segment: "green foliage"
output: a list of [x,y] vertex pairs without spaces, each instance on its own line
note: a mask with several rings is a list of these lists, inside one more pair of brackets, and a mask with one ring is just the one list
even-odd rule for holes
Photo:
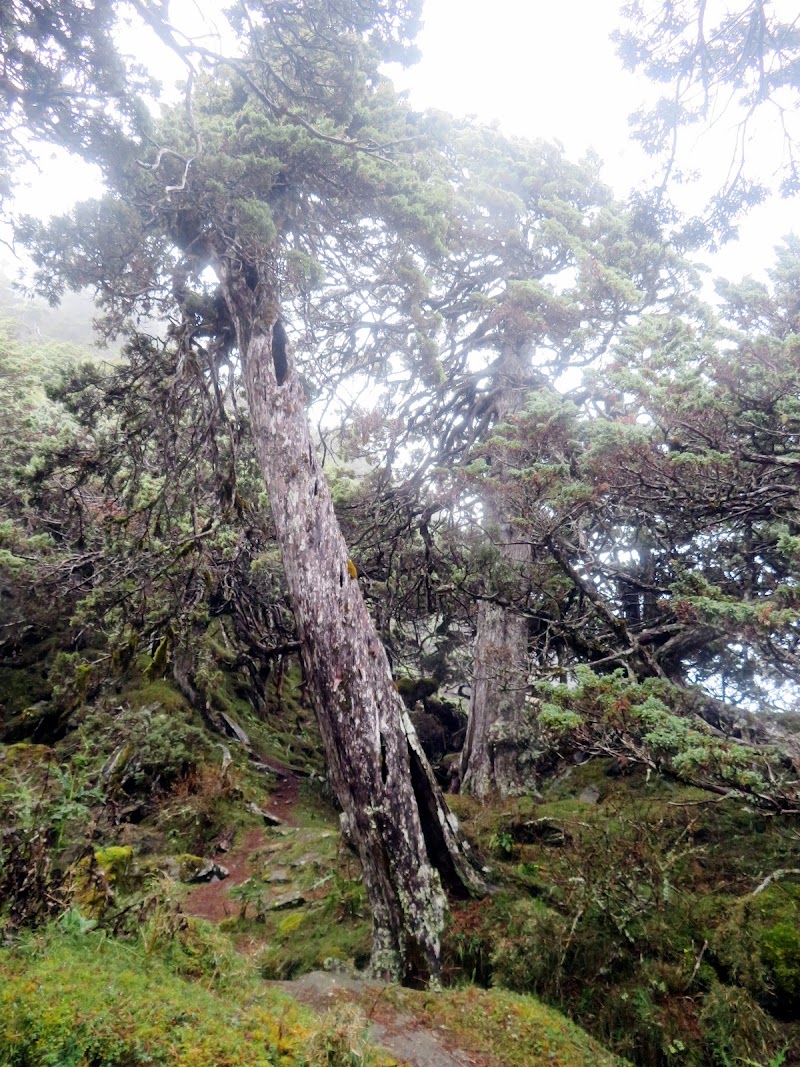
[[541,705],[537,719],[544,730],[556,737],[560,737],[582,726],[584,721],[579,714],[552,702],[546,702]]
[[539,691],[544,699],[539,720],[551,742],[563,752],[565,743],[585,751],[605,754],[614,753],[623,759],[669,772],[682,780],[699,784],[724,785],[777,809],[790,808],[794,802],[796,786],[781,751],[764,747],[756,753],[749,747],[715,735],[702,722],[674,712],[672,708],[682,709],[684,695],[680,688],[659,679],[638,683],[620,671],[600,676],[585,667],[576,668],[577,685],[539,685]]
[[490,848],[495,855],[504,859],[508,859],[513,855],[515,844],[513,836],[509,831],[499,830],[492,835],[489,842]]
[[[716,1067],[728,1067],[733,1064],[745,1063],[754,1058],[771,1060],[771,1050],[776,1048],[777,1028],[774,1022],[752,998],[742,990],[712,982],[703,1003],[699,1018],[704,1034],[707,1053],[707,1062]],[[780,1062],[780,1052],[776,1051],[774,1055]]]
[[[34,854],[45,846],[48,868],[55,862],[56,866],[64,848],[84,845],[94,806],[103,800],[103,792],[87,773],[85,765],[79,758],[67,764],[56,764],[53,751],[43,746],[20,745],[11,746],[3,751],[5,758],[0,764],[0,813],[9,842],[16,840],[15,848],[30,848]],[[10,874],[10,869],[0,867],[0,878]]]
[[796,921],[777,923],[764,931],[761,937],[761,949],[768,971],[770,983],[779,1004],[784,1005],[789,1008],[800,1003],[800,931]]
[[195,772],[202,762],[212,763],[213,744],[207,733],[199,726],[187,704],[172,687],[163,682],[128,688],[123,695],[124,703],[99,702],[87,711],[80,724],[80,737],[91,740],[96,751],[109,761],[116,757],[113,767],[108,762],[106,772],[115,787],[129,794],[146,794],[157,787],[165,788]]
[[[764,1063],[795,1038],[797,1010],[791,983],[795,973],[798,887],[787,877],[752,896],[765,871],[789,862],[797,849],[792,821],[763,817],[737,800],[682,786],[640,766],[621,774],[613,761],[591,760],[541,784],[544,800],[524,798],[474,813],[466,801],[458,809],[482,842],[510,827],[515,841],[514,864],[499,864],[506,891],[483,903],[456,908],[446,941],[448,975],[540,996],[587,1027],[600,1041],[644,1067],[664,1067],[678,1063],[701,1067],[730,1067],[748,1057]],[[591,787],[591,801],[579,801]]]

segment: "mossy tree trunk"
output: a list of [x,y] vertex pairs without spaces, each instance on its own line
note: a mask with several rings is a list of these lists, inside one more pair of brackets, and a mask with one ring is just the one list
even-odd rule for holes
[[[530,769],[531,746],[532,740],[526,698],[529,672],[528,653],[529,631],[528,620],[512,608],[484,600],[479,607],[473,666],[473,677],[467,733],[461,760],[461,789],[482,798],[495,793],[501,796],[515,795],[531,790],[535,786]],[[514,542],[511,527],[502,525],[500,550],[502,557],[523,569],[530,557],[530,545]]]
[[237,332],[256,451],[267,487],[300,642],[302,659],[319,721],[330,781],[343,811],[343,825],[359,855],[373,917],[372,971],[385,978],[404,979],[438,975],[446,904],[445,889],[462,895],[486,889],[422,752],[392,680],[388,660],[354,577],[332,501],[309,431],[302,385],[284,353],[273,350],[273,327],[277,317],[276,302],[253,294],[241,272],[226,268],[224,259],[218,267],[223,289]]

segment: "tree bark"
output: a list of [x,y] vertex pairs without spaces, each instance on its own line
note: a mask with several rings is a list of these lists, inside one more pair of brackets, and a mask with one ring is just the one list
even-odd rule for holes
[[[484,600],[479,606],[473,665],[473,680],[467,731],[460,766],[461,789],[482,798],[497,792],[501,797],[535,791],[535,732],[526,702],[529,668],[528,659],[529,621],[509,608]],[[501,385],[494,400],[494,415],[498,422],[520,410],[535,379],[524,353],[512,343],[506,350],[496,372]],[[530,544],[517,542],[508,515],[501,512],[495,515],[500,532],[500,553],[523,572],[531,557]],[[503,473],[495,469],[495,477]]]
[[272,341],[277,308],[258,307],[240,271],[227,270],[223,261],[220,271],[223,289],[237,332],[256,451],[268,492],[301,647],[301,656],[318,717],[331,784],[342,808],[344,828],[359,854],[373,919],[372,971],[384,978],[405,980],[438,974],[446,903],[444,889],[461,894],[485,892],[486,887],[431,772],[391,678],[387,656],[366,609],[310,435],[303,388],[291,365],[277,358]]
[[[479,606],[474,655],[473,681],[467,732],[461,759],[461,788],[483,799],[494,793],[504,797],[532,791],[536,788],[532,765],[535,754],[531,718],[526,701],[528,678],[528,620],[511,609],[485,600]],[[501,552],[506,558],[523,565],[530,559],[529,545],[512,543],[510,529],[505,526]]]

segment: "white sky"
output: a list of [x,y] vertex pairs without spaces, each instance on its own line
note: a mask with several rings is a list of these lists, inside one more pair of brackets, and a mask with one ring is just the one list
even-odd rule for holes
[[[619,0],[491,0],[426,0],[421,63],[407,71],[393,71],[397,85],[410,90],[412,103],[419,108],[436,107],[458,114],[473,114],[485,121],[498,120],[505,131],[525,137],[560,141],[569,156],[577,158],[593,147],[604,161],[603,178],[623,197],[632,187],[651,178],[655,164],[628,136],[628,114],[657,95],[657,89],[641,76],[624,71],[609,35],[619,24]],[[704,256],[715,274],[737,279],[746,274],[762,275],[773,259],[773,248],[789,230],[800,228],[800,202],[774,198],[740,222],[740,241],[728,245],[716,256]],[[722,120],[717,135],[685,135],[685,147],[694,165],[710,171],[708,186],[685,192],[685,209],[701,210],[704,199],[720,180],[720,161],[728,155],[720,145],[733,122]]]
[[[507,132],[534,139],[558,140],[573,159],[594,148],[605,162],[604,178],[622,197],[633,186],[649,179],[654,165],[627,137],[627,114],[653,95],[654,89],[645,79],[623,71],[608,36],[618,23],[618,0],[491,0],[426,0],[420,64],[408,70],[391,70],[399,87],[409,89],[413,107],[430,107],[498,122]],[[708,259],[715,274],[736,278],[750,272],[759,276],[772,260],[772,250],[786,231],[798,227],[799,202],[775,199],[741,222],[741,240]],[[65,210],[77,199],[93,195],[99,190],[89,171],[55,153],[18,199],[22,209],[44,216]],[[197,32],[198,20],[196,0],[173,0],[174,19],[181,25],[188,13],[193,32]],[[688,146],[701,165],[711,169],[716,149],[712,137]],[[168,53],[148,35],[145,41],[146,56],[172,63]],[[181,74],[157,69],[153,72],[168,82]],[[218,0],[207,0],[205,10],[218,10],[224,5]]]

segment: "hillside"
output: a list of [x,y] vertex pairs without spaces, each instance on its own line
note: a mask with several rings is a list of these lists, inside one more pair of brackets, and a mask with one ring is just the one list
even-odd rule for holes
[[[311,997],[316,1006],[335,1003],[322,1022],[292,1005],[292,980],[314,971],[353,977],[369,960],[369,917],[357,860],[340,838],[336,814],[325,789],[313,721],[302,704],[294,672],[262,718],[235,697],[233,674],[222,681],[240,740],[215,736],[167,680],[150,681],[135,670],[127,681],[71,711],[48,736],[40,702],[31,737],[8,740],[8,704],[0,762],[5,950],[2,1062],[40,1064],[68,1061],[193,1063],[199,1055],[228,1063],[362,1063],[361,1036],[369,1022],[411,1018],[399,1028],[429,1031],[484,1064],[616,1063],[544,1004],[570,1015],[609,1048],[636,1064],[793,1063],[797,1038],[800,889],[788,869],[797,859],[797,828],[729,799],[607,760],[560,767],[541,782],[541,795],[485,804],[457,796],[449,799],[490,867],[495,889],[489,900],[455,903],[445,951],[445,991],[422,993],[346,981],[337,995]],[[27,666],[4,674],[18,694],[42,684]],[[192,1019],[183,1031],[166,1026],[166,1019]],[[332,1059],[313,1059],[328,1042]],[[116,990],[114,1014],[109,1013],[108,989]]]

